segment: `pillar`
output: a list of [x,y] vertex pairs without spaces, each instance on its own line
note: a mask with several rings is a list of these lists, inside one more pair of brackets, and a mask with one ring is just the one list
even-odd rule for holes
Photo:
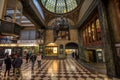
[[16,23],[16,15],[18,14],[16,14],[18,7],[18,0],[15,0],[16,2],[14,10],[14,17],[13,22]]
[[2,19],[4,10],[4,8],[6,0],[0,0],[0,19]]
[[112,38],[112,33],[111,35],[112,31],[111,33],[109,24],[108,20],[109,22],[108,15],[109,14],[111,13],[107,11],[107,6],[105,5],[109,4],[108,1],[110,0],[107,0],[103,1],[105,0],[100,0],[100,2],[98,6],[98,10],[100,21],[102,33],[103,48],[105,55],[106,67],[107,71],[107,75],[110,77],[116,76],[116,69],[115,64],[115,60],[114,56],[115,58],[114,46]]
[[66,56],[65,49],[65,45],[61,44],[58,46],[58,58],[65,58],[66,57],[65,54]]
[[82,32],[79,28],[77,32],[78,32],[78,41],[79,41],[78,45],[79,43],[78,48],[79,59],[84,60],[85,60],[85,51],[84,53],[85,50],[83,46],[83,42],[82,44],[83,41],[81,33],[82,33]]

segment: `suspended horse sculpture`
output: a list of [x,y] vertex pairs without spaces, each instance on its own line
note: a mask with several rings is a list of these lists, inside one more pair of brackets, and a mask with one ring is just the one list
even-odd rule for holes
[[56,20],[55,21],[53,24],[53,31],[54,41],[56,41],[58,39],[65,39],[70,40],[69,26],[69,24],[66,18],[61,17],[60,19]]

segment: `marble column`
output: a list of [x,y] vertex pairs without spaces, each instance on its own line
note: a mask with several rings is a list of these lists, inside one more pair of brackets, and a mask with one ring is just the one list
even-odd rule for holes
[[[65,58],[65,45],[61,44],[58,46],[58,58]],[[59,46],[62,45],[62,47]]]
[[108,3],[108,0],[103,1],[105,0],[100,0],[100,2],[98,6],[98,10],[101,27],[102,33],[103,48],[103,49],[105,53],[105,58],[107,71],[107,75],[111,77],[116,76],[116,71],[115,62],[114,55],[115,57],[114,51],[114,49],[113,44],[114,46],[112,39],[112,33],[111,35],[112,31],[111,33],[109,24],[108,20],[109,22],[108,18],[108,14],[107,7],[106,5],[110,3]]
[[79,43],[78,48],[79,46],[78,52],[79,50],[78,54],[79,52],[79,59],[84,60],[85,60],[85,53],[84,52],[85,50],[83,46],[83,40],[81,35],[82,31],[81,32],[79,28],[78,31],[78,37]]
[[107,17],[108,23],[109,28],[110,26],[110,31],[112,38],[112,43],[113,57],[115,66],[115,70],[116,76],[120,78],[120,57],[119,55],[120,53],[116,51],[120,50],[119,49],[119,46],[117,46],[115,45],[120,43],[120,30],[119,32],[120,28],[120,17],[119,16],[120,12],[119,13],[116,11],[120,11],[119,5],[119,0],[108,0],[107,4],[108,2],[108,5],[106,5],[106,12],[108,19]]
[[4,10],[4,8],[6,0],[0,0],[0,19],[2,19]]

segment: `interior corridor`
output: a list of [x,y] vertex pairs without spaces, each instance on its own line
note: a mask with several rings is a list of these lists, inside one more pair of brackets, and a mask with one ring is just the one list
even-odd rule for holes
[[84,67],[75,60],[73,59],[43,59],[41,65],[42,63],[41,68],[38,69],[37,65],[37,61],[35,64],[35,66],[34,71],[31,71],[31,62],[27,63],[26,64],[25,60],[23,60],[22,69],[21,67],[22,73],[22,77],[20,77],[15,78],[13,75],[13,71],[12,73],[13,70],[11,68],[10,75],[10,76],[3,77],[5,68],[3,64],[3,68],[0,75],[0,80],[21,80],[21,79],[22,78],[22,80],[105,80],[109,80],[106,75],[100,74],[95,74],[92,72],[91,72]]

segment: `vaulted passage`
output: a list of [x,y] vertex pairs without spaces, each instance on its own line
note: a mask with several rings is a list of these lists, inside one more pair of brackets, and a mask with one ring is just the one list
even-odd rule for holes
[[[12,80],[17,80],[14,78],[21,78],[20,70],[22,73],[22,80],[80,80],[108,80],[108,78],[115,80],[120,78],[120,0],[0,0],[0,80],[5,80],[3,79]],[[37,68],[41,61],[42,61],[40,69]],[[10,68],[10,73],[8,72]],[[23,64],[22,62],[23,59]]]

